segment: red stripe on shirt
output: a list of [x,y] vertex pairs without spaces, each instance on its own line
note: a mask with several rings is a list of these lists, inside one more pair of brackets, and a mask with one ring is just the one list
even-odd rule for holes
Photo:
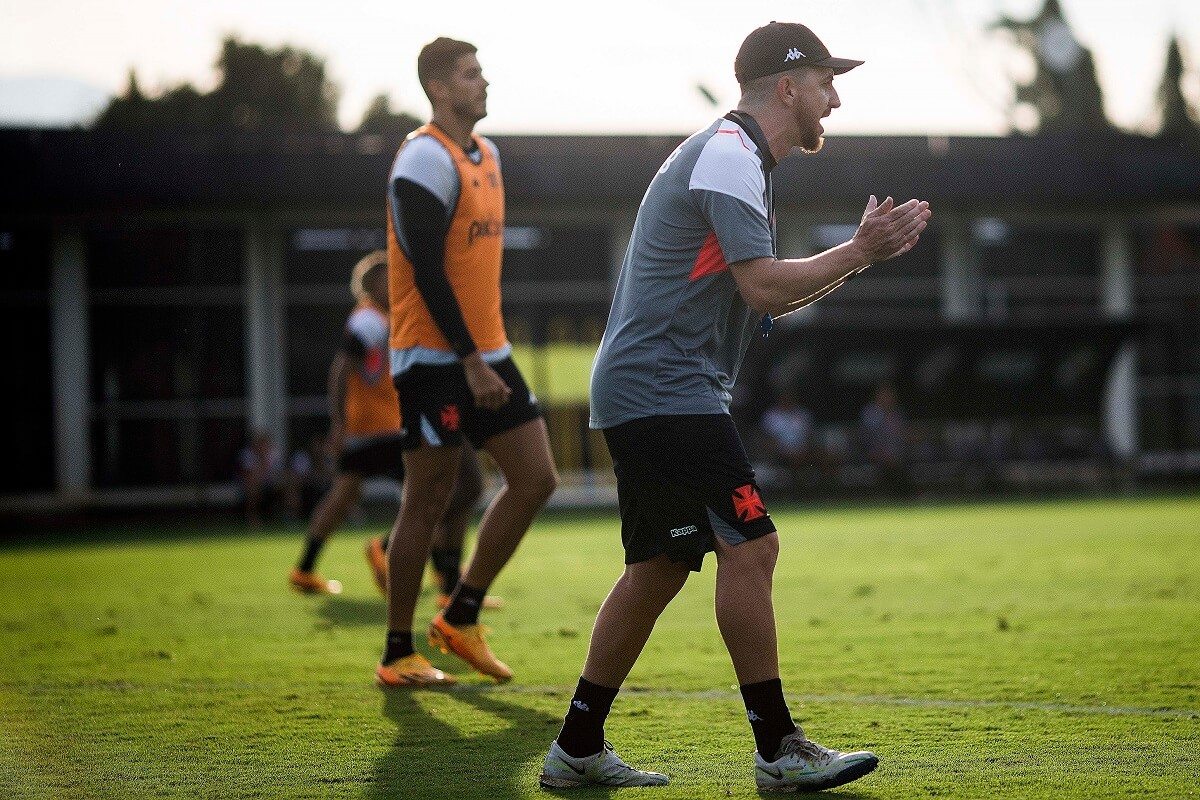
[[697,255],[693,269],[688,277],[691,282],[712,274],[716,274],[726,271],[728,267],[719,243],[714,232],[710,232]]
[[733,134],[737,135],[743,147],[748,151],[753,152],[750,147],[746,144],[745,140],[742,136],[740,130],[722,130],[715,131],[719,134]]

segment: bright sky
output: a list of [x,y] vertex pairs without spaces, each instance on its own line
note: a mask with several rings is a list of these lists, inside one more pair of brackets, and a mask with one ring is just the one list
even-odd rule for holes
[[[1000,133],[1005,129],[1001,103],[1011,62],[980,30],[1001,11],[1024,18],[1039,10],[1043,0],[845,0],[826,2],[743,0],[607,0],[603,3],[533,0],[426,2],[275,0],[0,0],[0,124],[23,121],[45,113],[47,105],[87,106],[83,98],[59,100],[63,78],[95,87],[91,98],[121,90],[133,65],[146,89],[187,80],[209,89],[219,40],[228,31],[258,43],[303,45],[326,58],[329,74],[342,87],[341,120],[346,128],[356,125],[369,98],[386,90],[397,106],[424,117],[429,110],[414,73],[419,47],[440,34],[475,42],[490,86],[489,118],[479,124],[482,132],[687,133],[708,123],[715,112],[695,86],[701,82],[717,96],[722,111],[737,102],[731,62],[746,32],[772,19],[804,22],[822,38],[834,55],[867,59],[867,65],[837,79],[843,105],[826,124],[830,133]],[[1095,53],[1111,119],[1134,128],[1150,119],[1169,34],[1179,30],[1193,78],[1189,89],[1200,97],[1200,0],[1062,0],[1077,37]]]

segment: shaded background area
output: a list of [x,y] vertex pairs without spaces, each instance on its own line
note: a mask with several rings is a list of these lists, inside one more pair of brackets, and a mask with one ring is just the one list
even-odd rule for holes
[[[1009,136],[840,136],[819,155],[786,161],[776,172],[781,255],[808,256],[847,239],[869,193],[927,197],[938,211],[919,248],[874,270],[806,311],[779,320],[771,337],[750,347],[734,409],[757,465],[775,497],[867,499],[882,490],[910,497],[1069,491],[1122,491],[1165,484],[1195,487],[1200,480],[1200,138],[1196,66],[1182,33],[1166,42],[1152,117],[1133,133],[1110,123],[1096,62],[1056,0],[1013,16],[1002,3],[962,35],[977,45],[972,69],[990,65],[998,79],[987,97],[1008,125]],[[8,518],[117,509],[234,509],[239,499],[235,464],[253,432],[267,434],[288,464],[325,432],[325,375],[351,302],[345,281],[360,255],[384,244],[382,182],[397,146],[420,119],[381,92],[350,132],[339,121],[340,86],[322,53],[293,44],[267,45],[230,33],[217,48],[212,82],[151,86],[135,69],[86,130],[0,129],[0,304],[11,349],[13,442],[23,459],[6,467],[0,510]],[[506,179],[504,310],[518,361],[547,412],[554,452],[565,478],[557,504],[611,504],[614,494],[603,439],[587,429],[587,378],[642,190],[680,136],[498,136]],[[881,390],[893,392],[895,406],[881,416],[870,406]],[[372,483],[367,497],[392,503],[394,487]],[[719,93],[698,87],[720,113]]]

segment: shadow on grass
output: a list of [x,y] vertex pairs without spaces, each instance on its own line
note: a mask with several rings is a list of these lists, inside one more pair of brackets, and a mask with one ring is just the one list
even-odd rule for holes
[[[382,628],[386,620],[386,600],[381,596],[366,598],[356,598],[339,595],[324,596],[324,600],[316,609],[315,613],[322,620],[330,625],[339,626],[355,626],[370,625]],[[418,600],[416,620],[418,627],[422,632],[421,621],[433,618],[432,603],[433,590],[424,587]]]
[[[396,726],[396,736],[389,751],[376,762],[374,779],[365,795],[370,798],[438,798],[508,800],[531,797],[596,798],[621,797],[637,791],[595,787],[567,790],[542,790],[536,779],[545,753],[563,721],[556,712],[545,712],[529,706],[538,702],[532,694],[510,695],[499,687],[468,685],[443,691],[391,689],[384,692],[383,715]],[[464,729],[452,725],[431,709],[443,708],[452,703],[466,705],[456,716],[465,720]],[[850,787],[841,787],[821,794],[846,800],[865,800],[874,794],[861,794]],[[567,696],[555,696],[556,710]]]
[[352,626],[371,625],[383,628],[386,616],[386,603],[382,597],[374,597],[369,599],[328,596],[316,609],[317,616],[329,624],[337,626]]
[[[397,726],[396,738],[389,752],[379,760],[368,798],[494,798],[505,800],[527,797],[537,792],[537,774],[543,756],[562,722],[560,717],[512,701],[500,690],[487,687],[464,686],[442,692],[394,690],[384,692],[383,714]],[[459,729],[429,710],[449,702],[469,705],[468,715],[477,718],[478,733]],[[571,797],[608,797],[613,793],[607,790],[571,791]]]

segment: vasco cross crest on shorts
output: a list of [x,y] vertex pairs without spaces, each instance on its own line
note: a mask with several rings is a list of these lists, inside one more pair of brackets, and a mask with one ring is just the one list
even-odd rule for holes
[[734,490],[732,494],[732,501],[735,512],[741,521],[748,522],[758,519],[766,515],[765,506],[756,488],[751,484],[746,484]]
[[457,405],[452,404],[448,404],[441,409],[440,416],[442,427],[449,431],[458,431],[460,423],[460,414]]

